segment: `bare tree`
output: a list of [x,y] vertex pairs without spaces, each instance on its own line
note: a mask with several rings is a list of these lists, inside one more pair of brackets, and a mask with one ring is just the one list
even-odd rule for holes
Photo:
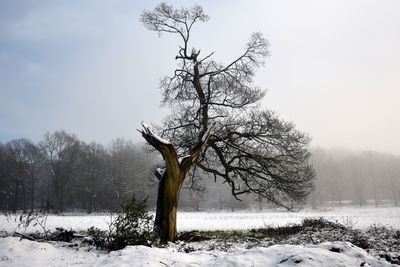
[[45,166],[51,178],[54,190],[55,198],[55,212],[62,212],[64,208],[64,203],[68,187],[71,185],[77,170],[77,160],[79,152],[79,147],[80,143],[76,136],[69,134],[64,131],[57,131],[52,134],[46,133],[43,140],[39,145],[46,158]]
[[382,163],[384,162],[384,155],[371,151],[365,151],[360,156],[360,160],[366,165],[361,167],[362,171],[362,176],[365,177],[366,181],[371,189],[374,202],[376,207],[378,207],[380,200],[378,194],[380,187],[382,186],[385,172],[383,169]]
[[99,193],[104,187],[110,171],[109,170],[108,160],[109,158],[106,149],[100,144],[93,142],[89,144],[81,143],[80,149],[79,166],[79,174],[80,178],[79,181],[76,181],[76,185],[79,189],[77,191],[82,202],[88,213],[91,213],[96,207],[96,201]]
[[[132,186],[138,181],[143,179],[136,179],[138,174],[140,176],[140,170],[135,166],[138,157],[137,148],[131,141],[127,141],[123,139],[116,139],[111,142],[108,149],[110,156],[109,169],[110,167],[110,187],[113,191],[113,196],[116,201],[114,203],[114,208],[117,209],[120,207],[123,202],[128,200],[134,192]],[[136,187],[138,187],[138,183],[136,183]]]
[[382,162],[381,171],[380,175],[383,177],[384,192],[384,196],[387,197],[391,196],[394,205],[399,207],[400,187],[400,157],[391,155],[381,155],[384,157],[384,161]]
[[4,193],[8,190],[9,198],[13,200],[11,204],[13,212],[20,207],[24,211],[26,211],[29,204],[31,211],[33,211],[35,202],[36,186],[43,160],[43,158],[38,147],[30,141],[22,138],[22,139],[13,140],[9,142],[4,146],[2,156],[2,168],[3,174],[0,173],[0,175],[9,179],[8,183],[4,181],[5,189]]
[[37,184],[41,174],[43,166],[44,161],[44,157],[39,147],[30,141],[26,141],[24,144],[25,166],[26,183],[29,192],[30,202],[30,209],[32,213],[34,211],[36,195],[37,188]]
[[22,209],[25,210],[26,203],[25,184],[26,175],[25,172],[26,167],[25,164],[24,147],[25,139],[20,139],[16,140],[13,140],[5,144],[5,155],[6,163],[8,166],[8,171],[6,174],[9,180],[9,185],[7,189],[9,197],[9,203],[12,211],[15,212],[20,207],[19,203],[22,196],[23,202]]
[[259,33],[253,33],[242,54],[228,64],[221,64],[212,59],[213,53],[201,56],[200,50],[190,47],[189,43],[193,25],[197,22],[204,22],[209,19],[200,6],[176,9],[162,2],[154,10],[142,12],[141,20],[147,29],[160,33],[170,33],[179,36],[182,42],[175,58],[179,63],[173,74],[162,79],[161,86],[163,99],[162,103],[172,108],[172,114],[166,117],[157,134],[149,127],[144,124],[141,133],[147,142],[162,154],[166,168],[155,173],[159,180],[159,186],[155,227],[161,242],[174,241],[176,237],[176,212],[181,186],[189,171],[195,174],[201,171],[213,174],[216,179],[221,178],[231,186],[231,192],[235,197],[247,193],[255,193],[279,205],[290,208],[292,201],[302,202],[312,189],[313,171],[308,161],[310,155],[307,148],[310,140],[308,136],[296,130],[294,124],[282,121],[274,112],[260,109],[260,101],[266,92],[252,84],[256,69],[260,67],[268,53],[269,42]]

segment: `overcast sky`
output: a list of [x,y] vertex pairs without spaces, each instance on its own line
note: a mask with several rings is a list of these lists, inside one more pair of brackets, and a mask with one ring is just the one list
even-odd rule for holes
[[[258,71],[256,82],[268,91],[262,106],[277,111],[284,119],[292,121],[302,130],[313,137],[312,146],[343,147],[356,150],[376,150],[400,155],[400,0],[315,1],[234,1],[230,0],[208,1],[169,1],[177,7],[201,4],[211,18],[207,23],[199,24],[193,29],[192,47],[201,48],[203,53],[215,51],[217,60],[225,62],[235,58],[242,50],[252,32],[261,31],[271,42],[271,54],[264,67]],[[165,35],[159,38],[156,33],[146,31],[139,21],[140,13],[145,9],[152,9],[160,1],[103,1],[99,0],[67,1],[14,1],[0,1],[0,142],[4,143],[15,138],[26,137],[38,142],[45,132],[63,129],[77,135],[80,139],[105,143],[119,137],[141,141],[138,131],[141,121],[158,122],[168,111],[160,108],[158,82],[161,77],[172,73],[179,39]]]

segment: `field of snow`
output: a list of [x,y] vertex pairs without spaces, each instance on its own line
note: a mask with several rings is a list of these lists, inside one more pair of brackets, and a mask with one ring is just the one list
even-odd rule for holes
[[180,231],[195,230],[242,230],[258,228],[262,228],[268,226],[284,226],[290,224],[299,224],[305,218],[318,218],[322,217],[328,220],[336,222],[356,228],[365,228],[372,225],[377,225],[388,226],[400,229],[400,207],[375,208],[367,207],[365,208],[338,208],[334,209],[317,211],[313,210],[305,210],[298,212],[231,212],[217,213],[195,212],[184,212],[178,213],[178,228]]
[[208,251],[199,251],[191,253],[176,252],[173,248],[150,248],[142,246],[129,246],[122,250],[113,252],[108,254],[97,251],[78,250],[46,243],[34,242],[13,237],[0,238],[0,266],[17,266],[21,267],[50,266],[133,266],[137,267],[146,266],[176,266],[262,266],[266,267],[273,266],[323,266],[327,267],[332,266],[393,266],[370,256],[363,250],[349,243],[343,242],[326,242],[316,246],[275,245],[265,248],[240,249],[234,252]]
[[[2,237],[0,241],[0,266],[96,266],[267,266],[395,266],[371,256],[364,250],[346,242],[327,242],[317,245],[274,245],[267,247],[239,248],[225,252],[220,250],[200,250],[189,253],[182,253],[177,244],[171,244],[165,248],[150,248],[142,246],[129,246],[122,250],[108,253],[88,247],[70,246],[72,244],[59,242],[35,242],[15,237]],[[280,226],[299,223],[305,218],[323,218],[357,228],[364,228],[374,225],[388,226],[400,229],[400,207],[374,208],[370,207],[362,208],[353,208],[347,207],[320,211],[304,210],[300,212],[286,212],[266,211],[261,213],[253,212],[178,212],[178,231],[199,230],[241,230],[271,226]],[[48,215],[45,228],[50,229],[61,227],[66,229],[85,230],[92,226],[107,230],[110,215],[65,214],[61,215]],[[40,230],[38,227],[18,228],[18,216],[10,216],[0,215],[0,233],[17,231],[22,233]]]
[[[347,207],[320,211],[310,210],[305,210],[298,212],[231,212],[178,212],[177,226],[178,231],[201,230],[242,230],[266,227],[267,226],[282,226],[290,224],[298,224],[305,218],[318,218],[322,217],[329,220],[357,228],[365,228],[372,225],[377,225],[388,226],[400,229],[400,207],[396,207],[374,208],[370,207],[360,208],[351,208]],[[47,229],[53,229],[56,227],[62,227],[66,229],[83,230],[93,226],[106,230],[110,221],[110,215],[65,214],[67,215],[49,215],[47,219]],[[14,216],[8,217],[0,214],[0,231],[12,232],[17,230],[18,221]],[[29,232],[41,229],[37,226],[26,230]]]

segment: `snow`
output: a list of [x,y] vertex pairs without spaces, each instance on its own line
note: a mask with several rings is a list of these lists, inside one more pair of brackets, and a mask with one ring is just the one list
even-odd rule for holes
[[202,137],[201,142],[203,142],[204,143],[210,135],[211,131],[214,127],[216,123],[217,122],[213,122],[211,126],[207,129],[204,129],[202,124],[201,128],[202,127],[203,128],[202,131],[204,131],[205,134]]
[[[109,253],[94,249],[88,245],[84,246],[76,246],[72,243],[52,242],[36,242],[16,237],[2,237],[0,241],[0,266],[67,266],[71,265],[80,266],[268,266],[359,266],[364,262],[364,266],[395,266],[370,255],[364,250],[347,242],[327,242],[316,245],[301,245],[275,244],[271,246],[263,247],[257,245],[253,247],[239,244],[233,246],[228,251],[205,246],[196,250],[189,253],[184,253],[185,243],[170,244],[164,248],[137,246],[129,246],[122,250]],[[324,218],[358,228],[364,228],[375,225],[383,225],[400,229],[400,208],[396,207],[376,208],[369,207],[361,208],[347,207],[321,211],[305,210],[298,212],[280,212],[276,211],[254,212],[178,212],[178,231],[199,230],[239,230],[272,226],[282,226],[301,222],[305,218]],[[49,215],[47,221],[47,228],[53,230],[60,226],[66,229],[83,230],[93,226],[106,230],[111,219],[109,214],[88,215],[84,214],[66,214],[62,215]],[[26,229],[18,228],[18,217],[0,215],[0,232],[7,231],[32,232],[41,229],[30,227]],[[196,243],[188,243],[187,246],[196,246]]]
[[167,145],[171,144],[170,142],[164,139],[157,135],[153,132],[151,132],[153,138],[154,138],[160,142],[161,143],[165,145]]
[[[57,227],[62,227],[65,229],[73,229],[77,231],[82,230],[86,230],[92,226],[94,226],[104,230],[108,229],[108,225],[111,220],[111,215],[89,215],[82,214],[80,215],[48,215],[46,226],[46,229],[53,230]],[[16,231],[25,232],[26,229],[18,229],[18,216],[12,215],[7,216],[3,215],[0,215],[0,231],[12,232]],[[26,230],[26,232],[42,231],[39,226],[29,226]]]
[[[190,212],[178,211],[177,218],[177,227],[178,231],[202,230],[242,230],[260,228],[268,226],[284,226],[290,224],[298,224],[305,218],[323,218],[346,225],[362,229],[374,225],[389,226],[395,228],[400,229],[400,207],[384,207],[380,208],[368,207],[362,208],[346,207],[327,210],[316,211],[314,210],[305,210],[298,212],[281,212],[275,211],[253,212]],[[66,214],[64,215],[49,215],[47,221],[47,228],[53,230],[57,227],[62,227],[66,229],[85,230],[92,226],[106,230],[111,219],[109,214],[92,215],[82,214]],[[17,228],[18,222],[14,216],[8,217],[4,215],[0,215],[0,231],[14,232]],[[27,228],[27,232],[31,231],[40,230],[39,226]]]
[[210,251],[199,251],[191,253],[185,253],[174,251],[173,247],[161,248],[152,248],[141,246],[129,246],[122,250],[113,252],[107,254],[102,252],[71,248],[55,244],[35,242],[14,237],[0,238],[0,266],[27,266],[31,267],[40,266],[139,266],[220,266],[314,266],[359,266],[364,262],[366,266],[394,266],[386,262],[373,258],[363,250],[347,242],[328,242],[315,246],[274,245],[266,248],[259,247],[250,249],[242,249],[232,252]]
[[142,123],[143,128],[150,134],[148,135],[150,135],[158,141],[163,144],[167,145],[171,144],[170,142],[162,138],[153,132],[149,126],[143,122]]
[[268,226],[284,226],[290,224],[299,224],[304,218],[324,218],[328,220],[361,229],[374,225],[388,226],[400,229],[400,207],[384,207],[380,208],[370,207],[359,208],[351,207],[338,208],[327,210],[303,210],[299,212],[279,212],[275,211],[253,212],[178,212],[177,225],[179,231],[202,230],[242,230],[260,228]]
[[163,175],[165,171],[165,169],[163,168],[157,168],[156,170],[158,174],[160,177],[163,176]]
[[192,157],[190,155],[186,155],[184,156],[183,156],[179,158],[178,159],[178,163],[181,164],[184,159]]

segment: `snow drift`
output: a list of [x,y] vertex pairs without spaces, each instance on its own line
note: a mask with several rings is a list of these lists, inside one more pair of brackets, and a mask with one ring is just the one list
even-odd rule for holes
[[176,266],[300,266],[395,266],[374,258],[365,251],[347,242],[326,242],[316,246],[274,245],[266,248],[260,247],[249,249],[240,249],[232,252],[210,251],[199,251],[191,253],[185,253],[177,252],[173,247],[165,248],[152,248],[141,246],[129,246],[122,250],[109,253],[94,250],[90,251],[79,248],[67,247],[62,245],[24,240],[14,237],[0,238],[0,266],[68,266],[72,265],[81,266]]

